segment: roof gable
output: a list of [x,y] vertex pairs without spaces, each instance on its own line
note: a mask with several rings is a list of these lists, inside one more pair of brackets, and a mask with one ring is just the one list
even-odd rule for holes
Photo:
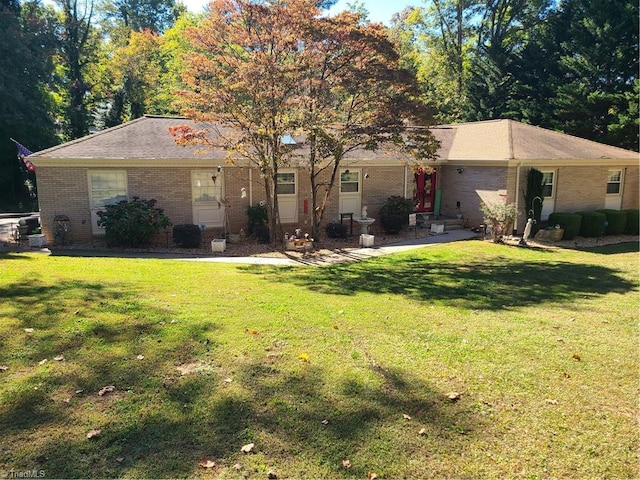
[[504,119],[438,126],[432,129],[433,133],[443,143],[439,152],[441,160],[487,160],[491,161],[508,160],[581,160],[604,159],[640,159],[639,153],[560,133],[511,120]]

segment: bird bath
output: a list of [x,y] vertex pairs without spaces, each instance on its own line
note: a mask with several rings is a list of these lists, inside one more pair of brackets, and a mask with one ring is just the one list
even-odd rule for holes
[[367,235],[369,234],[369,226],[375,222],[375,218],[368,217],[367,212],[367,208],[366,206],[362,208],[361,217],[352,219],[360,225],[360,233]]

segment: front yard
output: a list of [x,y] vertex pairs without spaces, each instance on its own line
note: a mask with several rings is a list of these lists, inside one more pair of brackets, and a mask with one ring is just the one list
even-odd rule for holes
[[636,478],[638,474],[638,244],[613,245],[585,251],[521,249],[469,240],[372,260],[324,268],[248,266],[157,260],[57,257],[34,254],[0,254],[0,474],[37,473],[50,478],[132,477],[279,478],[552,478]]

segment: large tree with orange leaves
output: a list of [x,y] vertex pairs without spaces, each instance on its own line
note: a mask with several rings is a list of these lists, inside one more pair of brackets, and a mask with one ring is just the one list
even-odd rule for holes
[[[407,141],[406,121],[410,114],[427,112],[415,102],[415,78],[398,66],[398,57],[382,26],[365,23],[357,13],[345,13],[332,18],[322,17],[318,0],[276,0],[269,2],[246,0],[214,0],[210,5],[210,16],[189,35],[196,50],[189,58],[185,81],[191,88],[182,94],[186,104],[185,115],[197,121],[210,121],[217,126],[218,144],[233,154],[247,158],[260,169],[266,195],[272,234],[278,225],[277,170],[284,165],[304,165],[308,167],[313,191],[314,237],[318,238],[318,229],[328,197],[337,178],[340,162],[349,151],[360,148],[375,149],[383,142],[418,151],[426,157],[433,156],[435,141],[424,131]],[[295,149],[282,140],[293,133],[305,137],[308,149]],[[187,137],[205,142],[208,137],[188,132]],[[328,180],[319,181],[321,175],[328,170]],[[323,188],[325,193],[323,199],[318,198]]]

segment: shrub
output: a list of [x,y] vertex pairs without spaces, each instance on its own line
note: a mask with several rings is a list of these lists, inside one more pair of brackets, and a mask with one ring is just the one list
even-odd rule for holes
[[253,232],[257,239],[259,243],[263,243],[265,244],[270,242],[270,233],[269,228],[265,225],[257,225],[255,226],[254,227]]
[[389,234],[399,233],[409,222],[409,214],[413,213],[414,209],[414,204],[412,200],[399,196],[393,196],[388,198],[382,206],[379,213],[380,223],[385,232]]
[[326,233],[329,238],[347,238],[347,226],[343,224],[333,222],[326,225]]
[[603,209],[602,210],[598,210],[598,212],[604,213],[606,217],[606,222],[605,235],[619,235],[623,234],[626,228],[627,220],[627,212],[623,210]]
[[606,215],[600,212],[590,211],[588,212],[576,212],[582,217],[580,231],[580,235],[584,237],[599,237],[603,235],[606,221]]
[[267,209],[266,204],[260,204],[256,205],[247,207],[248,227],[248,234],[256,234],[255,230],[257,226],[263,226],[267,225],[268,221],[268,213]]
[[171,226],[169,218],[165,215],[163,210],[155,207],[156,199],[143,200],[135,196],[132,201],[123,200],[115,204],[105,206],[103,210],[98,212],[98,225],[105,227],[107,245],[112,246],[138,247],[148,245],[156,234],[163,228]]
[[494,242],[499,242],[504,234],[513,223],[517,215],[517,211],[514,204],[508,204],[505,202],[498,202],[492,204],[481,202],[480,207],[483,214],[484,222],[491,227],[492,238]]
[[624,234],[633,235],[638,235],[640,232],[640,210],[626,210],[627,214],[627,222]]
[[380,217],[380,222],[383,229],[387,234],[397,234],[401,232],[404,227],[408,225],[408,217],[406,218],[400,215],[389,215]]
[[190,224],[182,224],[173,226],[173,240],[176,245],[183,248],[196,248],[200,246],[201,241],[202,231],[198,225]]
[[547,224],[552,226],[559,225],[564,231],[562,239],[565,240],[571,240],[575,238],[575,236],[579,234],[582,218],[579,214],[571,213],[563,213],[555,212],[551,214],[550,213]]

